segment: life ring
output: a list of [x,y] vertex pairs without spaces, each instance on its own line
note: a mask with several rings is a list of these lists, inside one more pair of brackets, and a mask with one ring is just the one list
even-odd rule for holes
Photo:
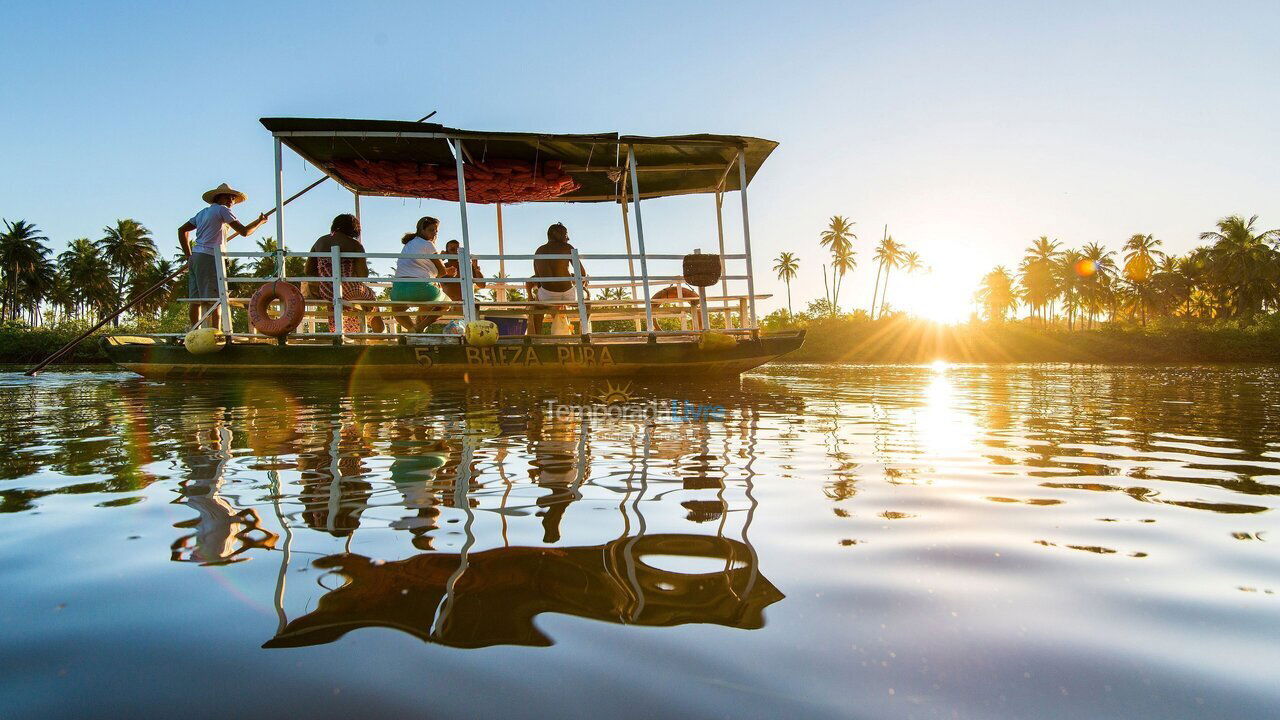
[[[277,280],[261,286],[252,296],[248,308],[250,322],[258,332],[271,337],[282,337],[293,331],[302,321],[305,310],[305,300],[303,294],[293,285],[282,280]],[[281,314],[277,317],[272,317],[268,312],[269,305],[278,300],[281,305]]]
[[668,303],[677,302],[684,300],[688,300],[691,307],[697,307],[699,300],[699,296],[698,292],[686,286],[680,285],[672,285],[658,291],[651,296],[651,303],[654,311],[658,311],[661,305]]

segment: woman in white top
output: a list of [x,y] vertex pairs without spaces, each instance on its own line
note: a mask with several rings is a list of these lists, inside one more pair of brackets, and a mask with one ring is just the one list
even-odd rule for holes
[[[418,221],[415,232],[403,236],[402,256],[397,260],[396,278],[435,278],[449,276],[443,262],[436,258],[426,259],[405,256],[439,254],[435,244],[440,221],[433,217],[423,217]],[[394,301],[412,301],[431,302],[439,300],[442,294],[437,282],[393,282],[390,298]],[[419,316],[412,318],[408,315],[397,315],[397,323],[407,332],[424,332],[440,315],[425,316],[427,312],[440,312],[440,307],[429,308],[418,306]]]

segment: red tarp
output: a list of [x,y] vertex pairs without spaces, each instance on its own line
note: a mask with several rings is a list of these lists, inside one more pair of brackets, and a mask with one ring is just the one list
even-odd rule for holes
[[[493,160],[482,164],[466,164],[464,168],[467,202],[472,203],[514,203],[547,200],[556,198],[579,189],[579,183],[562,171],[560,160],[550,160],[535,164],[519,160]],[[458,201],[456,167],[391,160],[368,161],[360,159],[335,159],[330,167],[334,173],[351,184],[374,193],[381,192],[452,201]]]

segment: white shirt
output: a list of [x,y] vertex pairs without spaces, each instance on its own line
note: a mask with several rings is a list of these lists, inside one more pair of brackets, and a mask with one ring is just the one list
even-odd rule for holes
[[402,256],[396,262],[396,277],[425,278],[434,278],[438,276],[438,271],[433,261],[428,259],[403,257],[406,255],[434,255],[439,254],[437,249],[433,242],[420,236],[416,236],[405,244],[402,250]]
[[196,241],[192,251],[208,254],[215,255],[217,250],[225,248],[224,228],[227,223],[239,221],[227,206],[212,204],[197,213],[189,222],[196,226]]

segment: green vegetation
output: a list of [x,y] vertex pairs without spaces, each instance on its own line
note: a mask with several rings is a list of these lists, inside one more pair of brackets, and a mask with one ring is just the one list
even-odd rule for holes
[[1280,312],[1243,319],[1204,321],[1173,318],[1155,319],[1145,327],[1137,324],[1109,324],[1086,330],[1021,322],[991,323],[978,321],[959,325],[945,325],[891,313],[871,321],[864,311],[843,315],[830,316],[823,301],[815,301],[816,314],[802,313],[790,321],[781,309],[764,319],[768,329],[803,327],[809,330],[803,347],[783,359],[796,362],[892,362],[917,363],[937,361],[967,362],[1280,362]]

